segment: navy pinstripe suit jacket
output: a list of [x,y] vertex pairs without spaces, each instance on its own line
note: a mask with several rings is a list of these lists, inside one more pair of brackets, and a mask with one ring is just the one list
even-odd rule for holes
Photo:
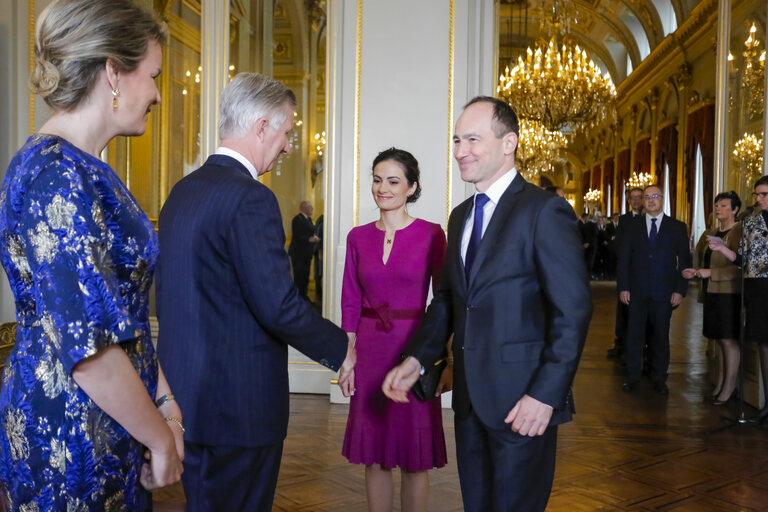
[[185,441],[212,445],[261,446],[281,442],[286,434],[289,409],[287,346],[291,345],[313,359],[334,370],[338,369],[346,354],[347,336],[341,329],[319,315],[309,303],[300,298],[290,276],[288,258],[284,250],[285,238],[277,199],[267,187],[252,178],[247,169],[233,158],[222,155],[212,155],[203,166],[178,182],[174,187],[160,214],[159,223],[160,255],[156,277],[157,310],[159,321],[158,355],[165,374],[181,408],[186,429]]

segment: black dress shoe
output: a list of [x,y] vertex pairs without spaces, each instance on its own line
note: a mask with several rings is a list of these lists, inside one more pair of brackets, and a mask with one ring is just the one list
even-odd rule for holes
[[623,383],[622,387],[623,391],[628,393],[634,391],[638,384],[638,381],[628,381]]
[[669,389],[665,383],[663,382],[657,382],[659,383],[654,383],[653,387],[655,392],[658,394],[663,395],[668,395],[669,393]]
[[757,422],[761,424],[765,424],[768,423],[768,403],[766,403],[757,416]]

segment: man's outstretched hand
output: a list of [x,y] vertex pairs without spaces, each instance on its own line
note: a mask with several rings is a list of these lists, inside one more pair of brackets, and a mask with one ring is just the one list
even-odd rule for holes
[[387,397],[396,402],[404,403],[409,401],[407,396],[408,392],[418,379],[420,375],[421,363],[415,358],[409,355],[403,362],[388,373],[382,385],[382,390]]

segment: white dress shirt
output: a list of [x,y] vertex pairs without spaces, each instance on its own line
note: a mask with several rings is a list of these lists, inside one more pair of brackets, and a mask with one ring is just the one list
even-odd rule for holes
[[215,153],[221,155],[228,156],[235,159],[239,162],[245,166],[254,179],[258,179],[258,172],[253,164],[248,160],[241,154],[229,148],[223,147],[218,147]]
[[648,214],[645,214],[645,219],[646,223],[647,233],[650,237],[651,226],[652,228],[652,223],[651,219],[656,218],[657,220],[656,224],[657,232],[657,236],[660,229],[660,227],[664,214],[662,211],[657,217],[652,217]]
[[[489,199],[483,207],[483,217],[482,236],[485,232],[497,205],[501,197],[513,180],[517,174],[517,170],[513,167],[490,186],[485,193]],[[466,253],[473,227],[474,217],[474,195],[473,197],[473,206],[467,219],[464,227],[461,244],[461,253],[462,261],[465,262]],[[479,193],[476,190],[475,196]]]

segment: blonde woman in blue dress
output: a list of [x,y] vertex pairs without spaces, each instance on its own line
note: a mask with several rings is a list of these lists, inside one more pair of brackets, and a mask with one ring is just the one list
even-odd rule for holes
[[148,295],[157,255],[157,239],[152,225],[124,184],[99,156],[110,140],[119,135],[142,135],[151,108],[161,100],[154,81],[160,73],[165,29],[152,14],[126,0],[55,0],[42,12],[36,29],[35,67],[30,86],[50,107],[53,113],[37,134],[32,135],[11,161],[0,190],[0,243],[3,264],[15,297],[18,329],[16,345],[6,365],[0,397],[0,475],[6,507],[11,510],[40,511],[152,510],[150,491],[180,480],[183,453],[182,418],[157,361],[150,336]]

